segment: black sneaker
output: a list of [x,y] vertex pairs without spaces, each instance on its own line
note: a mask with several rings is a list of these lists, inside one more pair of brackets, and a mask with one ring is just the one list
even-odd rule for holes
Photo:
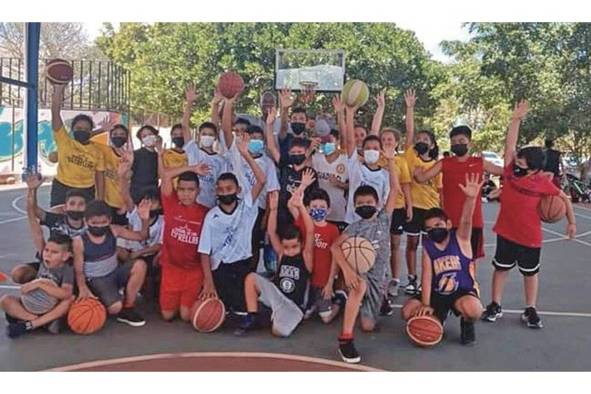
[[31,321],[26,321],[18,320],[20,321],[13,322],[8,324],[6,330],[8,338],[16,338],[32,330]]
[[408,278],[408,282],[406,286],[404,288],[405,293],[408,295],[415,295],[419,292],[419,287],[417,283],[417,277],[415,276],[410,276],[409,274]]
[[469,322],[465,321],[462,317],[461,322],[461,344],[464,345],[472,345],[476,342],[474,322]]
[[339,339],[339,353],[341,357],[344,362],[353,364],[361,362],[361,357],[354,346],[353,339]]
[[240,325],[239,328],[234,331],[234,335],[238,336],[242,336],[244,335],[249,331],[253,330],[256,326],[256,315],[258,314],[252,313],[248,313],[248,314],[244,316]]
[[543,328],[543,326],[542,322],[537,313],[536,309],[533,307],[527,307],[521,317],[523,322],[526,323],[527,327],[530,328],[535,329],[539,329]]
[[140,327],[145,325],[146,323],[145,319],[137,312],[132,308],[123,308],[117,316],[117,321],[127,324],[133,327]]
[[332,301],[334,304],[338,305],[342,308],[344,308],[346,304],[348,296],[346,292],[343,290],[336,290]]
[[481,318],[484,321],[490,322],[494,322],[499,318],[503,317],[502,309],[501,305],[500,305],[495,302],[491,302],[486,308]]
[[383,300],[380,310],[380,315],[383,316],[390,316],[394,313],[394,309],[390,300],[386,297]]

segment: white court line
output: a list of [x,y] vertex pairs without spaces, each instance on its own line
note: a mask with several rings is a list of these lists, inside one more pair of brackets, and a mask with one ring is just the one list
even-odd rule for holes
[[22,214],[26,216],[27,212],[19,207],[18,208],[17,202],[25,197],[25,195],[20,195],[22,196],[17,197],[12,201],[12,205],[13,209]]
[[0,289],[20,289],[20,285],[0,285]]
[[21,220],[26,219],[26,216],[22,216],[20,217],[14,218],[0,221],[0,225],[3,224],[9,223]]
[[587,211],[591,212],[591,209],[589,208],[578,205],[573,204],[573,207]]
[[577,238],[571,240],[562,234],[552,230],[544,228],[542,228],[542,230],[554,235],[560,236],[564,237],[561,239],[568,240],[575,242],[591,247],[591,243],[578,239],[579,236],[581,236],[581,235],[577,236]]
[[[538,309],[537,313],[541,315],[551,316],[574,317],[578,317],[591,318],[591,313],[569,312],[540,311]],[[503,309],[503,313],[516,314],[522,315],[523,310],[511,309]],[[399,309],[400,309],[404,306],[400,304],[394,304],[393,307]]]

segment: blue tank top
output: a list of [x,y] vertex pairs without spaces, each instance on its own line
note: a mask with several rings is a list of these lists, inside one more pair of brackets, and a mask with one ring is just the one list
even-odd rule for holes
[[474,279],[470,271],[470,266],[472,259],[465,256],[462,252],[457,240],[456,231],[451,229],[447,247],[443,250],[438,249],[432,240],[424,238],[424,248],[431,260],[432,270],[432,291],[441,295],[449,295],[454,293],[459,290],[471,291],[474,290]]
[[93,243],[88,236],[88,233],[84,233],[81,237],[84,248],[84,264],[83,268],[85,276],[88,279],[106,276],[115,270],[118,266],[116,244],[116,238],[111,231],[108,231],[103,242],[100,244]]

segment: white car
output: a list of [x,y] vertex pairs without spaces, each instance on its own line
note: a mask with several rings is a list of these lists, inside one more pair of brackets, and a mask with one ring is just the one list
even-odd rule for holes
[[481,153],[483,158],[488,161],[495,165],[502,167],[504,167],[504,159],[500,157],[497,153],[490,151],[484,151]]

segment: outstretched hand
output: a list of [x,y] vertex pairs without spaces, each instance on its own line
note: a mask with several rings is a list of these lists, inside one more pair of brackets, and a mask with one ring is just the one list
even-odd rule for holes
[[287,89],[283,89],[282,91],[281,89],[279,96],[281,109],[286,109],[290,108],[293,104],[296,98],[292,96],[291,90]]
[[385,108],[385,95],[386,89],[382,89],[375,99],[377,107],[382,109]]
[[26,178],[26,183],[28,188],[32,190],[36,190],[43,184],[44,180],[44,179],[41,174],[37,173],[33,173],[35,174],[29,174]]
[[512,118],[515,119],[523,120],[527,114],[529,110],[529,105],[528,101],[524,99],[517,103],[515,105],[513,112]]
[[316,179],[315,173],[313,169],[310,168],[306,168],[303,172],[302,174],[301,183],[305,188],[309,187]]
[[414,108],[414,107],[416,103],[416,97],[415,90],[411,88],[411,89],[406,90],[404,94],[404,99],[407,107],[410,108]]
[[277,112],[275,106],[272,106],[269,110],[266,120],[266,124],[269,125],[273,125],[273,124],[275,121]]
[[345,108],[345,105],[338,94],[332,98],[332,103],[334,110],[335,114],[338,114],[343,112]]
[[193,84],[189,84],[186,89],[185,92],[185,98],[188,103],[193,103],[196,101],[198,92]]
[[470,173],[465,176],[466,181],[465,185],[460,184],[458,185],[465,195],[470,198],[477,197],[484,183],[484,179],[480,180],[480,175],[476,173]]

